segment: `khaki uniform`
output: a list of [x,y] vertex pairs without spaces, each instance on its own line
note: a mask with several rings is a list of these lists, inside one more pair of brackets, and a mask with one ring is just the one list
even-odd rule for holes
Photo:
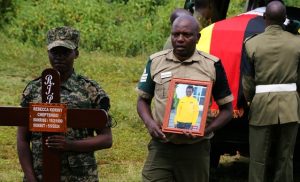
[[[278,139],[276,142],[276,151],[271,152],[275,154],[276,162],[274,181],[283,181],[287,182],[292,181],[293,172],[292,163],[292,159],[294,146],[298,129],[298,123],[300,119],[299,111],[300,101],[297,91],[281,91],[275,90],[258,92],[258,87],[263,86],[263,89],[272,84],[297,84],[297,90],[300,88],[299,70],[300,56],[300,38],[285,31],[279,25],[271,25],[266,28],[265,32],[248,39],[245,42],[245,49],[247,57],[250,63],[250,69],[243,77],[243,88],[247,101],[251,103],[249,114],[250,134],[249,138],[250,142],[250,162],[249,181],[264,181],[266,178],[266,172],[267,158],[270,154],[270,147],[275,135]],[[286,89],[287,85],[283,85],[284,89]]]
[[[212,81],[213,83],[212,95],[218,104],[221,105],[231,102],[233,97],[229,88],[224,70],[222,65],[218,58],[202,52],[195,50],[193,56],[184,61],[179,61],[174,55],[172,49],[168,49],[151,55],[140,81],[138,88],[139,96],[148,99],[154,99],[153,116],[154,120],[158,122],[161,126],[165,111],[168,93],[169,83],[173,77],[205,81]],[[146,181],[164,180],[169,181],[173,176],[176,180],[181,179],[181,181],[207,181],[208,177],[210,146],[209,139],[212,135],[194,139],[189,139],[183,135],[175,134],[166,134],[167,140],[170,142],[164,143],[157,141],[152,141],[149,145],[149,154],[143,170],[143,180]],[[190,164],[188,168],[186,165],[184,169],[180,169],[174,165],[178,160],[185,161]],[[195,155],[190,155],[191,151],[186,147],[188,146],[193,150],[192,153],[198,154],[200,151],[202,157],[195,157]],[[172,157],[175,153],[177,157]],[[183,175],[187,177],[182,179]],[[181,149],[186,148],[186,150]]]

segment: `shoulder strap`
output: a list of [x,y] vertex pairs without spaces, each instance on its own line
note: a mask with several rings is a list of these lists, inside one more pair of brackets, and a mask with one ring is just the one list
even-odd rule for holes
[[165,55],[172,51],[172,49],[167,49],[153,54],[150,56],[150,60],[152,60],[157,57]]
[[218,62],[220,59],[217,57],[202,51],[199,51],[198,49],[198,53],[206,58],[207,58],[215,62]]

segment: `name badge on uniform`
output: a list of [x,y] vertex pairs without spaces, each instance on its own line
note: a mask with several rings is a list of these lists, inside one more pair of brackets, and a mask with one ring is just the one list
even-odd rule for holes
[[161,78],[167,78],[172,76],[172,73],[170,71],[168,72],[161,73]]

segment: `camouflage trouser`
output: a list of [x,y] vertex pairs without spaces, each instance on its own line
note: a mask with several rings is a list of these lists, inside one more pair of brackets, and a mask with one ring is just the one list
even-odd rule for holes
[[61,180],[63,182],[97,182],[99,181],[98,178],[97,166],[95,165],[93,166],[83,166],[75,168],[76,167],[72,167],[72,169],[62,169],[62,173]]

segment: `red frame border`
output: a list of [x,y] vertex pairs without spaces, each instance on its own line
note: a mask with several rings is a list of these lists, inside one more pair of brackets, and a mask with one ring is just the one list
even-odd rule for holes
[[[206,124],[207,115],[211,97],[212,86],[212,82],[210,81],[200,81],[188,79],[177,78],[173,78],[170,83],[168,91],[168,97],[165,112],[163,121],[162,130],[163,132],[174,133],[183,134],[183,131],[188,131],[192,133],[192,135],[200,136],[204,136],[204,132]],[[168,127],[169,123],[171,108],[173,101],[175,86],[178,84],[188,84],[198,86],[203,86],[207,88],[205,96],[205,98],[202,116],[200,126],[198,130],[197,131],[193,130],[189,130],[176,128],[172,128]]]

